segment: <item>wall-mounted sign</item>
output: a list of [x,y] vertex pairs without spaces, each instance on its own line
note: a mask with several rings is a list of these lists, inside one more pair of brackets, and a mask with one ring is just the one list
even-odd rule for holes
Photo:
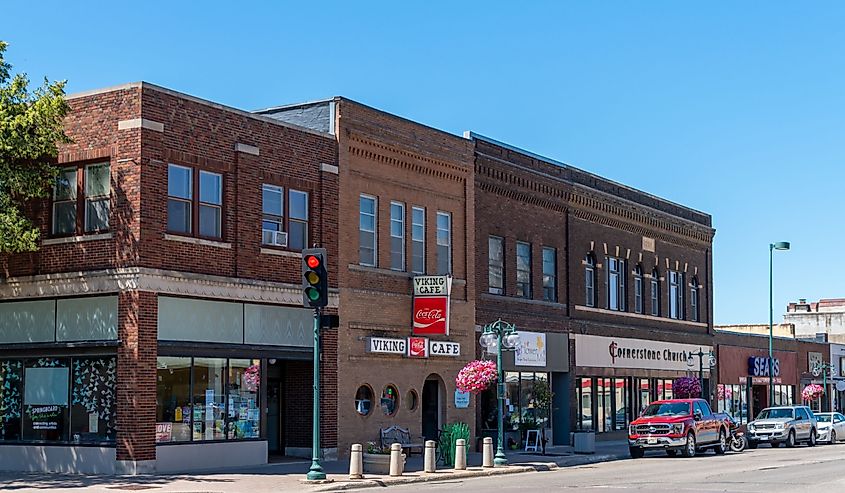
[[519,344],[515,351],[515,358],[514,362],[516,366],[533,366],[542,367],[546,366],[546,334],[534,332],[519,331]]
[[823,360],[822,353],[816,352],[808,352],[808,372],[812,372],[816,365],[823,365]]
[[449,298],[452,280],[451,276],[418,276],[413,278],[414,294],[412,311],[413,327],[413,334],[418,335],[422,334],[429,335],[449,335]]
[[[687,371],[691,369],[687,364],[687,358],[692,353],[696,353],[700,350],[707,354],[712,350],[712,346],[673,343],[658,341],[585,335],[575,335],[576,366],[602,368],[626,368],[657,369]],[[694,358],[695,362],[694,369],[698,371],[698,359]],[[710,369],[705,365],[705,372]]]
[[432,341],[429,342],[429,349],[431,356],[450,356],[455,357],[460,356],[460,343],[448,341]]
[[462,392],[456,389],[455,394],[455,407],[459,409],[468,408],[470,401],[470,392]]
[[406,339],[400,339],[376,337],[369,337],[367,340],[367,345],[366,347],[368,352],[376,353],[397,354],[405,354],[407,350],[407,343]]
[[[748,374],[753,377],[768,377],[770,373],[769,357],[765,357],[753,356],[748,358]],[[774,358],[771,367],[771,373],[774,378],[780,376],[780,361],[776,358]]]
[[411,358],[428,358],[429,354],[429,340],[424,337],[409,337],[407,347],[408,351],[407,356]]

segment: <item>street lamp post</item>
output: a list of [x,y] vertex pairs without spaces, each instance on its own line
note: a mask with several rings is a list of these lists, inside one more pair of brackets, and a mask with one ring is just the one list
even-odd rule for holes
[[769,329],[768,361],[769,397],[768,406],[772,406],[774,401],[773,374],[773,314],[773,250],[790,250],[790,242],[777,242],[769,245],[770,249],[770,267],[769,271],[770,275],[769,284],[770,289],[769,306],[770,310]]
[[821,375],[823,378],[823,390],[828,399],[829,412],[833,412],[831,395],[828,393],[827,384],[827,378],[828,374],[833,377],[834,368],[833,364],[818,361],[815,362],[811,371],[814,376],[817,377]]
[[504,446],[503,437],[504,431],[503,414],[505,387],[502,359],[502,351],[515,349],[519,343],[519,337],[515,325],[499,319],[494,322],[484,326],[482,335],[479,340],[480,344],[485,347],[488,353],[497,352],[497,395],[498,429],[497,450],[494,460],[495,466],[504,466],[509,463],[504,452]]
[[703,370],[705,362],[704,358],[707,357],[707,364],[708,368],[714,367],[716,363],[716,360],[712,350],[706,353],[700,348],[698,352],[689,354],[687,360],[687,366],[693,367],[695,362],[694,357],[698,356],[699,366],[699,382],[702,395],[704,391],[703,378]]

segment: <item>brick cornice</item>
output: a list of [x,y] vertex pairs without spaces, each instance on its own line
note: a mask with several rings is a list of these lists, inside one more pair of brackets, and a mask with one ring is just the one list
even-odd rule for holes
[[459,182],[465,182],[470,169],[445,161],[432,158],[373,140],[351,135],[347,137],[349,142],[347,149],[350,154],[400,168],[407,169],[413,172]]
[[[297,285],[228,277],[155,269],[132,267],[92,271],[76,272],[9,278],[0,283],[0,300],[11,300],[137,291],[152,292],[162,294],[289,305],[302,305],[301,287]],[[329,296],[329,307],[338,307],[338,296],[333,289]]]

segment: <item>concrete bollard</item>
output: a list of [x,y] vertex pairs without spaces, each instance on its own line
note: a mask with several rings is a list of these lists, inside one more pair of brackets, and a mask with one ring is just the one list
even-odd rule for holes
[[455,449],[455,463],[454,470],[466,470],[467,466],[466,461],[466,443],[465,439],[457,439]]
[[401,476],[403,471],[403,467],[402,450],[401,444],[397,443],[391,444],[390,461],[389,474],[391,477],[396,476]]
[[424,462],[424,472],[429,473],[436,472],[436,442],[431,440],[425,441]]
[[363,464],[362,462],[363,456],[362,444],[352,444],[350,458],[349,479],[363,479]]
[[482,468],[490,468],[494,467],[493,456],[494,458],[493,447],[493,439],[490,437],[485,437],[483,440],[483,461]]

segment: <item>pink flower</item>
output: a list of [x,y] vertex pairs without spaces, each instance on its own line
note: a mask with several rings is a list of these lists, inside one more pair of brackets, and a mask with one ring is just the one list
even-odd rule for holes
[[803,389],[802,394],[802,399],[805,401],[812,401],[817,399],[824,393],[824,389],[820,385],[814,384],[809,384]]
[[498,376],[497,373],[496,363],[492,361],[480,360],[474,360],[466,365],[458,374],[456,378],[456,383],[457,389],[463,392],[468,392],[476,394],[488,388],[490,384],[496,381]]

